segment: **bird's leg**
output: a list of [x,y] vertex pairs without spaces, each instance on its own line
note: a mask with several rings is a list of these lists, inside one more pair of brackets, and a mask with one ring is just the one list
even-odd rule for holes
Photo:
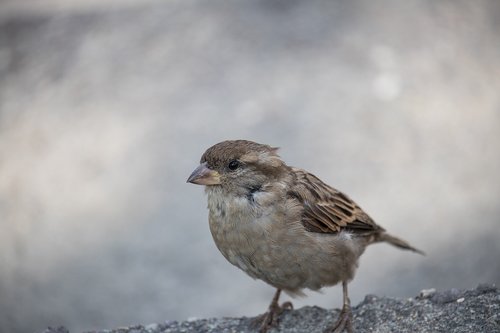
[[285,309],[293,309],[293,306],[291,302],[285,302],[280,306],[278,302],[281,293],[281,289],[277,289],[266,313],[258,319],[262,319],[260,327],[260,333],[265,333],[272,327],[278,325],[278,318]]
[[339,318],[332,328],[327,329],[325,333],[340,333],[345,330],[349,333],[353,333],[352,324],[352,313],[350,305],[350,301],[348,295],[348,291],[347,282],[343,280],[342,284],[343,290],[343,307],[340,313]]

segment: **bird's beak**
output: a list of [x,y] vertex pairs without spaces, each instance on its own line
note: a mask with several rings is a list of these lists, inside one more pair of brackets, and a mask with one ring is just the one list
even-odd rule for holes
[[218,172],[207,167],[206,162],[199,165],[192,173],[187,180],[187,182],[200,185],[216,185],[220,184],[220,175]]

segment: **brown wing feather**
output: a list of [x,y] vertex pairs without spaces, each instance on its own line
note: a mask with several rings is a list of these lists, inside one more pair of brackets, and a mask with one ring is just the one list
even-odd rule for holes
[[294,174],[296,179],[289,196],[296,199],[303,205],[304,209],[302,217],[302,223],[306,229],[312,232],[325,233],[335,233],[345,230],[357,233],[371,233],[385,230],[379,226],[352,200],[342,193],[324,183],[317,177],[301,169],[291,168]]

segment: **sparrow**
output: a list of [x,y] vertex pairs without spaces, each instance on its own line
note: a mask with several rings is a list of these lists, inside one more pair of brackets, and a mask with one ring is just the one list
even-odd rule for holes
[[245,140],[222,141],[207,149],[201,158],[200,164],[187,179],[189,183],[204,185],[208,200],[209,227],[216,246],[226,259],[255,279],[259,279],[276,288],[274,296],[268,310],[262,317],[260,332],[264,333],[278,322],[279,315],[287,308],[292,307],[289,302],[280,306],[278,302],[282,290],[291,296],[303,295],[303,289],[319,290],[324,287],[342,283],[343,293],[343,305],[338,321],[326,331],[338,333],[346,330],[352,333],[352,315],[348,293],[348,282],[353,279],[359,258],[369,244],[385,242],[402,249],[424,254],[405,241],[388,233],[345,194],[328,185],[312,174],[302,169],[289,166],[277,155],[278,148]]

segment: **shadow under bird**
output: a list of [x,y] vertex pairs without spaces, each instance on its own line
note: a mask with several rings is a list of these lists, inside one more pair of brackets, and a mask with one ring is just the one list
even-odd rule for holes
[[359,258],[369,244],[385,242],[402,249],[423,253],[403,240],[391,235],[378,225],[353,201],[343,193],[329,186],[307,171],[286,165],[277,154],[277,148],[245,140],[223,141],[211,147],[202,155],[200,164],[189,177],[187,181],[194,184],[204,185],[208,197],[209,225],[215,244],[228,261],[244,271],[253,278],[262,280],[277,289],[268,310],[262,317],[259,330],[264,333],[272,326],[277,324],[279,316],[290,303],[279,305],[278,300],[282,290],[291,295],[303,294],[302,289],[318,290],[323,287],[343,283],[343,306],[338,321],[326,331],[338,333],[346,330],[352,333],[352,315],[348,293],[348,282],[353,279]]

